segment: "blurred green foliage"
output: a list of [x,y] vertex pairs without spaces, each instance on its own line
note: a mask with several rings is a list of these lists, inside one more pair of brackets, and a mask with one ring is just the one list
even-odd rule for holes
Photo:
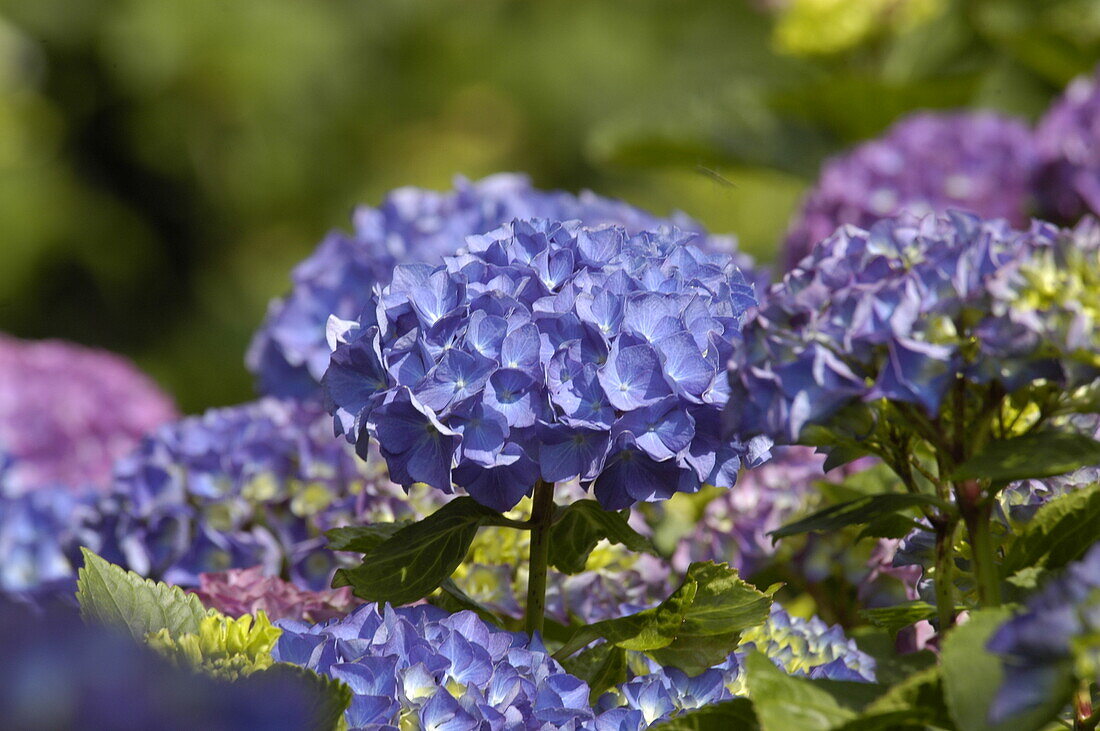
[[[835,0],[661,2],[643,0],[0,0],[0,329],[27,337],[63,337],[128,353],[172,391],[186,410],[249,399],[252,384],[242,365],[243,351],[270,298],[286,288],[288,272],[330,228],[346,226],[350,208],[403,184],[445,188],[457,172],[474,178],[502,170],[525,171],[542,187],[591,188],[661,212],[681,208],[718,231],[734,231],[753,254],[770,259],[802,192],[825,156],[879,132],[900,115],[920,107],[986,106],[1035,117],[1071,76],[1087,71],[1100,56],[1100,4],[1094,0],[911,0],[922,7],[902,16],[836,20],[864,30],[828,44],[797,44],[798,12],[815,19],[812,5],[836,5]],[[884,4],[847,2],[850,14]]]

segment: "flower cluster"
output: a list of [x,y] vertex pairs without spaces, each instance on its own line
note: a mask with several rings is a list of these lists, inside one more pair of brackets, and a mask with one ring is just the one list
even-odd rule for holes
[[271,653],[281,633],[280,629],[274,627],[265,613],[261,611],[255,616],[248,614],[233,618],[214,612],[200,620],[198,632],[174,636],[165,628],[146,636],[145,640],[148,645],[178,667],[192,669],[214,677],[232,681],[271,667],[274,662]]
[[261,565],[267,574],[281,574],[305,588],[327,589],[336,562],[321,533],[329,528],[356,522],[390,521],[413,514],[414,507],[400,489],[386,479],[377,459],[363,464],[331,431],[331,423],[318,405],[267,398],[250,404],[209,411],[165,426],[144,441],[140,448],[117,465],[114,491],[99,503],[96,551],[141,575],[184,586],[196,586],[202,573]]
[[897,123],[882,136],[826,163],[816,186],[807,197],[788,234],[783,257],[787,269],[793,268],[816,245],[845,223],[867,228],[879,219],[906,211],[916,215],[941,214],[955,208],[990,218],[1004,218],[1018,226],[1026,225],[1031,207],[1031,178],[1035,163],[1034,146],[1030,130],[1023,122],[986,112],[947,114],[918,113]]
[[993,723],[1005,722],[1062,694],[1072,675],[1091,682],[1100,682],[1100,545],[1093,546],[1081,561],[1069,566],[1064,576],[1050,583],[1028,601],[1025,610],[998,629],[989,642],[988,649],[1002,657],[1005,679],[990,711]]
[[348,587],[314,591],[302,589],[277,577],[264,575],[262,566],[199,575],[199,587],[194,592],[207,607],[233,617],[262,612],[273,620],[286,619],[321,622],[347,615],[359,602]]
[[345,717],[351,729],[380,724],[436,728],[446,723],[448,728],[509,727],[561,727],[593,717],[588,704],[589,687],[564,671],[536,641],[529,644],[524,636],[505,632],[487,625],[470,612],[448,613],[427,605],[395,609],[371,604],[360,608],[341,621],[312,626],[291,621],[278,622],[283,631],[273,653],[274,660],[294,663],[344,681],[356,694]]
[[1100,216],[1100,145],[1096,144],[1100,136],[1100,68],[1090,77],[1081,77],[1070,84],[1063,95],[1046,113],[1036,128],[1035,141],[1038,158],[1035,188],[1043,216],[1072,223],[1089,211]]
[[1100,229],[1090,220],[1071,231],[1036,222],[1027,232],[1015,231],[1002,221],[985,222],[969,215],[953,214],[948,217],[916,219],[905,216],[883,220],[868,231],[846,226],[822,243],[798,267],[769,289],[764,304],[744,329],[744,343],[734,352],[729,421],[743,434],[766,433],[795,442],[806,425],[826,423],[841,408],[860,401],[889,400],[937,416],[948,388],[960,377],[973,384],[997,383],[1010,393],[1040,378],[1070,391],[1093,380],[1100,369],[1096,298],[1085,289],[1096,277],[1095,261],[1100,243]]
[[146,433],[175,417],[175,408],[170,398],[126,360],[113,354],[59,341],[23,341],[0,334],[0,459],[13,459],[4,489],[12,494],[50,487],[65,486],[72,490],[105,489],[109,486],[112,462],[130,451]]
[[747,444],[719,438],[720,411],[727,397],[725,363],[740,335],[742,315],[756,300],[730,255],[704,253],[689,242],[696,237],[671,230],[630,235],[622,228],[587,229],[574,223],[517,221],[485,236],[469,237],[465,254],[446,258],[443,266],[402,265],[359,322],[332,322],[335,350],[324,381],[339,432],[363,447],[367,431],[378,441],[393,480],[404,485],[422,482],[448,493],[456,483],[481,503],[499,510],[510,510],[540,480],[590,483],[603,506],[618,510],[639,501],[661,499],[708,484],[731,487],[743,462],[757,462],[767,451],[766,439]]
[[345,718],[352,729],[377,724],[419,723],[422,728],[449,721],[456,728],[476,728],[485,722],[489,727],[542,728],[641,729],[684,711],[744,694],[743,653],[758,649],[791,674],[840,680],[874,681],[874,662],[840,631],[817,620],[797,620],[775,606],[767,623],[745,634],[740,649],[719,665],[691,679],[678,670],[659,667],[640,656],[632,657],[631,679],[601,697],[595,708],[589,706],[589,688],[584,682],[566,673],[536,641],[486,625],[469,611],[451,615],[427,605],[395,609],[371,604],[360,608],[343,620],[312,626],[298,622],[278,622],[284,631],[272,653],[275,660],[298,664],[347,682],[356,695]]
[[[264,322],[253,341],[247,357],[248,366],[259,378],[260,391],[268,395],[301,397],[314,394],[331,356],[325,340],[325,325],[330,315],[355,320],[368,304],[372,289],[389,283],[395,266],[400,263],[435,262],[458,251],[467,236],[486,233],[515,218],[548,218],[556,220],[579,220],[590,227],[613,223],[634,232],[671,224],[686,230],[701,231],[699,225],[680,213],[665,220],[616,200],[604,198],[587,191],[577,195],[536,190],[523,175],[499,174],[474,183],[457,178],[454,191],[443,193],[410,187],[391,192],[378,208],[360,207],[354,214],[354,233],[330,232],[314,253],[295,268],[291,293],[272,302]],[[706,237],[702,239],[710,250],[735,252],[735,242],[729,237]],[[738,263],[751,267],[751,260],[741,255]]]

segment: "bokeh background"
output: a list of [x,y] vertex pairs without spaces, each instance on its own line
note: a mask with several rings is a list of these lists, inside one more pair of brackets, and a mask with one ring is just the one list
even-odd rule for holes
[[475,178],[499,171],[526,171],[540,187],[595,190],[659,212],[682,209],[718,232],[736,232],[743,247],[764,261],[772,258],[796,205],[826,156],[879,133],[904,113],[923,108],[987,107],[1034,119],[1069,80],[1100,61],[1100,1],[1083,0],[368,0],[0,0],[0,330],[24,337],[61,337],[126,353],[174,393],[185,411],[249,399],[253,385],[243,366],[244,350],[270,299],[287,288],[289,271],[331,227],[344,227],[355,203],[377,203],[386,190],[405,184],[447,189],[455,173]]

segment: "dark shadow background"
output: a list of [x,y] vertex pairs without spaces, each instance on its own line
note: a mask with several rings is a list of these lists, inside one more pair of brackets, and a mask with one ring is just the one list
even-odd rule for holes
[[1065,83],[1100,59],[1100,3],[1090,0],[771,0],[621,0],[0,0],[0,329],[25,337],[62,337],[127,353],[173,392],[186,411],[249,399],[252,383],[242,364],[244,349],[270,298],[286,288],[288,272],[330,228],[344,226],[353,204],[377,202],[386,190],[403,184],[445,188],[457,172],[476,178],[500,170],[527,171],[541,187],[590,188],[660,212],[681,208],[718,231],[738,233],[744,248],[768,260],[823,157],[878,132],[907,111],[927,107],[986,106],[1034,118]]

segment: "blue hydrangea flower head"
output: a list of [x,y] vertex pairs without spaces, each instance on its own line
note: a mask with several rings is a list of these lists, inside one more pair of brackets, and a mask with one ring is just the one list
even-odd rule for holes
[[918,113],[902,119],[882,135],[826,162],[816,185],[807,196],[787,236],[783,254],[785,269],[791,269],[818,243],[846,223],[868,229],[876,220],[906,212],[916,215],[943,214],[950,210],[962,210],[987,218],[1003,218],[1018,226],[1026,226],[1031,209],[1031,181],[1036,157],[1032,135],[1025,122],[988,112]]
[[933,418],[938,414],[947,388],[960,377],[974,384],[998,383],[1009,393],[1040,379],[1071,389],[1093,382],[1100,371],[1098,328],[1100,309],[1093,285],[1100,273],[1100,227],[1090,220],[1070,231],[1037,221],[1026,231],[1013,230],[1006,221],[985,221],[969,215],[953,214],[945,218],[901,216],[879,222],[867,230],[843,226],[768,291],[734,352],[729,417],[741,434],[769,434],[790,442],[797,441],[805,426],[824,423],[845,406],[884,399],[917,407]]
[[[473,183],[458,177],[453,191],[439,192],[407,187],[392,191],[377,208],[359,207],[353,215],[353,233],[333,232],[325,238],[314,253],[294,269],[290,294],[272,301],[263,324],[254,338],[247,357],[248,368],[258,376],[260,391],[268,395],[301,397],[318,393],[318,384],[328,365],[330,354],[325,338],[325,325],[331,313],[342,319],[357,319],[369,302],[373,287],[389,285],[396,264],[424,262],[434,265],[444,256],[454,254],[462,247],[466,236],[484,234],[515,218],[548,218],[556,220],[578,220],[590,226],[614,224],[635,232],[667,225],[702,233],[699,224],[680,213],[664,220],[627,204],[586,191],[576,195],[563,192],[538,190],[522,175],[498,174]],[[705,236],[699,240],[710,250],[736,253],[736,243],[729,237]],[[738,262],[747,269],[753,262],[738,253]]]
[[498,510],[509,510],[541,480],[557,482],[580,479],[607,508],[616,509],[697,489],[703,484],[731,487],[741,466],[766,457],[767,441],[720,440],[720,412],[727,399],[726,362],[738,340],[745,310],[755,303],[752,289],[730,255],[707,253],[694,245],[697,235],[666,228],[632,235],[621,227],[593,228],[538,219],[511,223],[485,235],[468,237],[465,251],[436,265],[402,264],[357,322],[335,320],[329,324],[335,352],[323,382],[338,432],[365,450],[368,434],[376,439],[394,481],[404,485],[422,482],[449,493],[456,483],[481,503]]
[[200,574],[261,565],[267,574],[280,574],[306,589],[326,589],[336,562],[321,533],[331,527],[366,521],[390,521],[410,515],[415,509],[401,490],[386,478],[378,457],[363,463],[344,442],[333,437],[330,419],[318,404],[288,400],[264,399],[247,404],[214,410],[168,424],[146,439],[134,453],[117,464],[114,491],[99,503],[92,527],[99,543],[95,548],[113,561],[145,576],[185,586],[197,586]]
[[1003,684],[990,710],[991,720],[995,723],[1007,722],[1017,715],[1044,703],[1065,683],[1067,676],[1100,683],[1100,543],[1091,548],[1082,560],[1069,566],[1063,576],[1049,583],[1028,601],[1024,610],[999,628],[989,641],[988,649],[1001,656],[1005,673]]
[[1100,216],[1100,147],[1096,144],[1100,136],[1100,67],[1090,75],[1078,78],[1069,85],[1060,99],[1051,106],[1037,125],[1035,134],[1038,161],[1034,185],[1042,216],[1072,224],[1087,212]]

